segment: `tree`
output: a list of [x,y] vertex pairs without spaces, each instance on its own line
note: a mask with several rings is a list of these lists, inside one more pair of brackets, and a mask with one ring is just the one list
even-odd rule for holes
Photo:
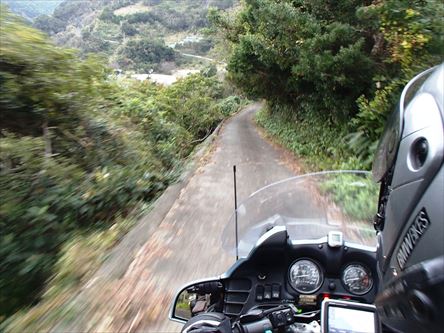
[[356,98],[369,91],[371,84],[368,79],[373,73],[372,59],[366,51],[370,48],[365,37],[359,28],[355,14],[356,7],[367,1],[326,2],[300,0],[296,1],[256,0],[247,0],[242,11],[232,18],[213,12],[210,17],[213,23],[223,32],[223,36],[232,43],[233,50],[228,65],[229,77],[253,97],[265,98],[274,103],[281,103],[297,105],[300,112],[307,111],[327,114],[331,117],[344,117],[354,114],[357,109],[355,102]]

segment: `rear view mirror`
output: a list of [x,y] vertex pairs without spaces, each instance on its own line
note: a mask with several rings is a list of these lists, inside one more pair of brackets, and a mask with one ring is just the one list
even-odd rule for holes
[[186,323],[189,319],[198,314],[207,311],[211,309],[215,311],[219,310],[218,305],[223,288],[223,286],[219,279],[209,279],[193,283],[185,286],[176,294],[170,312],[170,319],[182,323]]

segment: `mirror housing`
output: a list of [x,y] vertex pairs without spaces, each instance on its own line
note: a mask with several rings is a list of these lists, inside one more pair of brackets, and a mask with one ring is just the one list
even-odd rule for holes
[[214,305],[219,299],[223,290],[223,285],[220,278],[211,278],[203,280],[195,281],[184,286],[176,293],[170,310],[169,319],[184,324],[191,318],[199,313],[206,311],[210,305]]

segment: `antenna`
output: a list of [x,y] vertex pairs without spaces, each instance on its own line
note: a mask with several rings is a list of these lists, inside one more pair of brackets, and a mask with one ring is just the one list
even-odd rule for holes
[[239,257],[238,254],[238,222],[237,203],[237,192],[236,173],[236,165],[233,165],[234,186],[234,192],[235,214],[235,235],[236,257],[236,261],[237,261]]

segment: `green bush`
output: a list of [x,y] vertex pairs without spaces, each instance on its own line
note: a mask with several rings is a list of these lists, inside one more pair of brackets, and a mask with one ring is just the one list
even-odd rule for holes
[[237,112],[239,109],[241,105],[241,101],[240,97],[236,96],[229,96],[217,104],[217,106],[222,114],[226,117],[231,115]]

